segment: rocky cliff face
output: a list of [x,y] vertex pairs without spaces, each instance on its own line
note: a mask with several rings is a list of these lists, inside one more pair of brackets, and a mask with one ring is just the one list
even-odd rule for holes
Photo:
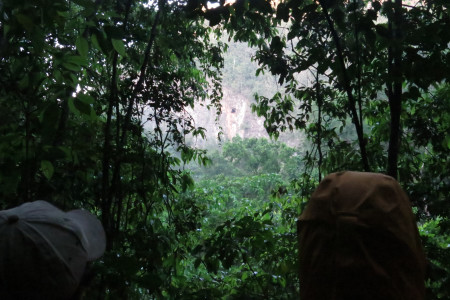
[[217,121],[216,118],[216,111],[213,109],[208,110],[206,107],[197,105],[194,109],[189,111],[195,121],[196,126],[203,127],[207,130],[206,135],[206,141],[199,139],[192,141],[196,146],[204,148],[205,147],[217,146],[220,142],[218,136],[224,141],[229,140],[238,135],[243,138],[260,137],[269,137],[263,125],[264,120],[251,113],[251,106],[252,100],[241,94],[236,93],[229,89],[224,88],[223,92],[222,109],[222,113]]
[[[223,88],[222,113],[217,121],[215,116],[216,112],[214,109],[209,110],[205,107],[197,106],[189,112],[193,117],[197,126],[206,128],[206,140],[198,139],[191,141],[198,147],[204,148],[216,146],[220,144],[218,137],[221,131],[221,137],[222,141],[232,140],[232,138],[238,135],[243,138],[270,138],[264,127],[264,119],[251,112],[251,104],[255,101],[247,96],[237,93],[230,89]],[[290,146],[297,146],[303,139],[298,131],[293,133],[286,133],[280,134],[280,141],[284,142]]]
[[238,135],[243,138],[260,137],[269,137],[264,127],[264,120],[252,113],[251,108],[252,99],[249,99],[243,95],[237,94],[230,90],[224,88],[224,98],[222,110],[222,114],[220,118],[220,124],[223,129],[223,134],[226,139],[231,140],[234,136]]
[[[254,101],[253,95],[255,92],[265,96],[270,97],[280,88],[277,84],[277,79],[269,74],[268,72],[255,76],[258,64],[250,59],[256,50],[250,48],[244,43],[229,43],[229,50],[224,54],[223,85],[222,115],[216,121],[216,110],[208,110],[205,106],[196,105],[195,110],[188,110],[193,117],[197,126],[207,128],[206,141],[199,138],[191,141],[195,146],[203,148],[212,147],[219,145],[218,135],[222,131],[222,140],[229,140],[238,135],[243,138],[270,138],[264,127],[264,119],[256,116],[251,110],[251,105]],[[291,146],[299,145],[304,139],[302,134],[298,132],[280,134],[279,140]]]
[[[254,103],[254,92],[270,98],[279,88],[276,77],[272,76],[268,72],[255,76],[258,67],[257,63],[251,60],[255,50],[250,48],[244,43],[230,43],[228,51],[224,54],[223,85],[222,113],[218,119],[216,117],[216,109],[207,109],[207,103],[196,103],[194,110],[187,106],[186,111],[193,117],[196,127],[202,127],[206,129],[206,141],[200,137],[195,138],[191,137],[186,138],[187,142],[195,147],[204,148],[208,148],[220,146],[221,142],[229,140],[238,135],[243,138],[270,138],[264,127],[264,119],[256,116],[251,110],[251,104]],[[298,146],[302,144],[304,140],[303,134],[297,131],[295,132],[280,133],[279,141],[283,142],[292,147]],[[145,121],[145,129],[150,131],[154,130],[154,123],[151,121]],[[144,120],[147,120],[147,116],[144,111]]]

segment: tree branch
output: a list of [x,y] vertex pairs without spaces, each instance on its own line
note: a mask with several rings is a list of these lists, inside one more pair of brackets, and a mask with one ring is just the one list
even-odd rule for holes
[[341,69],[341,73],[342,77],[341,84],[343,84],[346,93],[348,98],[352,121],[353,121],[357,133],[361,156],[361,160],[364,171],[370,171],[370,168],[366,151],[366,143],[364,139],[363,129],[363,125],[359,122],[358,114],[356,108],[356,102],[353,95],[350,82],[344,60],[343,53],[339,37],[332,21],[328,13],[327,8],[324,3],[324,0],[319,0],[319,2],[326,19],[334,41],[336,48],[336,52]]
[[389,30],[391,34],[393,45],[389,46],[388,51],[388,80],[387,84],[388,88],[388,96],[390,111],[390,134],[388,152],[388,157],[387,174],[397,179],[398,167],[398,158],[400,141],[401,137],[400,132],[400,120],[402,104],[402,61],[401,63],[402,49],[401,41],[402,39],[402,33],[401,29],[402,23],[402,0],[395,0],[393,19],[389,18]]

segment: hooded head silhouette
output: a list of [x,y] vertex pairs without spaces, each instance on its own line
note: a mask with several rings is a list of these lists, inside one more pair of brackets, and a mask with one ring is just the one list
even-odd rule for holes
[[349,299],[418,300],[425,299],[424,279],[425,275],[425,259],[415,220],[408,197],[394,178],[382,174],[355,172],[348,171],[331,174],[324,178],[312,195],[298,222],[300,266],[300,295],[302,300],[345,300]]

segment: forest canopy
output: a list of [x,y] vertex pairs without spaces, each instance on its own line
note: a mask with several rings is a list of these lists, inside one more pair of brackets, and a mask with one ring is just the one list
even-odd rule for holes
[[[82,207],[97,215],[107,232],[106,254],[92,266],[93,275],[84,293],[87,299],[296,299],[299,295],[297,249],[295,221],[319,181],[330,172],[345,170],[381,172],[396,178],[410,196],[429,263],[427,286],[430,299],[449,299],[450,295],[450,158],[450,2],[445,0],[387,1],[337,0],[238,0],[234,2],[197,0],[180,1],[94,0],[1,0],[0,10],[0,209],[39,199],[47,200],[63,209]],[[246,42],[258,67],[255,75],[270,74],[276,77],[279,87],[271,94],[265,89],[254,95],[253,112],[264,119],[264,125],[272,140],[234,138],[215,151],[193,147],[186,137],[205,138],[206,128],[198,127],[186,108],[205,106],[221,115],[222,78],[233,74],[223,74],[227,45],[235,42]],[[296,149],[275,141],[284,130],[306,136],[307,140]]]

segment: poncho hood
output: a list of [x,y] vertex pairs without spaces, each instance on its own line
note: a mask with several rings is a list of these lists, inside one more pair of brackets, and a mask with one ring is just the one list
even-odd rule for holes
[[424,299],[425,258],[421,244],[415,220],[408,197],[394,178],[382,174],[347,171],[328,175],[318,186],[299,219],[300,291],[302,300],[362,299],[415,300]]

